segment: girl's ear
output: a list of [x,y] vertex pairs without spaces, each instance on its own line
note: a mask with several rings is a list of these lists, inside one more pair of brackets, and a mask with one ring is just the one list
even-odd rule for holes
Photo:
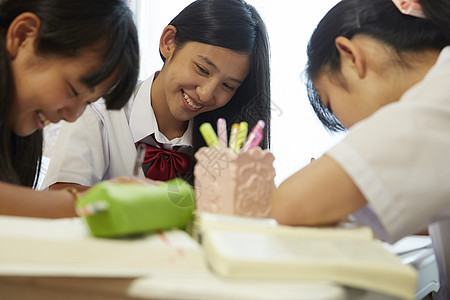
[[36,15],[32,13],[27,12],[21,14],[14,19],[10,25],[7,32],[6,37],[6,46],[12,60],[17,56],[19,50],[27,46],[32,46],[34,49],[34,42],[39,32],[40,27],[41,23],[40,18]]
[[350,64],[350,67],[355,69],[358,75],[361,79],[365,77],[366,73],[366,62],[364,54],[359,47],[358,47],[350,40],[344,37],[340,36],[335,39],[335,45],[340,54],[341,66],[346,64]]
[[172,55],[175,50],[176,46],[175,42],[175,38],[177,30],[176,27],[172,26],[173,25],[169,25],[164,28],[160,40],[160,46],[159,44],[161,54],[167,59]]

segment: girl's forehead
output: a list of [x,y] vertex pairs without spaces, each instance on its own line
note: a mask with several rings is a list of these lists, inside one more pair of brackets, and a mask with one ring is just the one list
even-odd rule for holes
[[224,47],[205,43],[193,41],[189,41],[179,48],[179,50],[186,48],[193,51],[205,52],[213,54],[220,53],[220,54],[229,53],[233,53],[241,55],[249,55],[249,54],[239,51]]

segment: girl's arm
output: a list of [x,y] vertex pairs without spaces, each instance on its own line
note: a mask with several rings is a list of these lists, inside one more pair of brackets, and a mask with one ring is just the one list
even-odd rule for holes
[[333,159],[326,155],[324,155],[288,178],[272,193],[272,217],[276,219],[280,224],[293,225],[325,225],[335,223],[366,205],[367,201],[352,180],[342,168]]
[[[162,183],[162,181],[152,180],[144,177],[142,178],[131,177],[119,176],[108,180],[109,182],[127,184],[133,183],[142,184],[158,184]],[[55,183],[49,187],[49,190],[76,189],[79,192],[85,192],[92,187],[90,186],[84,186],[79,184],[73,183]]]
[[90,187],[91,186],[86,186],[74,183],[65,183],[59,182],[61,183],[56,183],[50,186],[49,189],[50,190],[61,190],[67,188],[73,188],[80,192],[87,191]]
[[0,215],[8,215],[32,217],[53,218],[76,217],[75,206],[75,197],[72,193],[65,190],[55,191],[37,191],[30,188],[0,182]]

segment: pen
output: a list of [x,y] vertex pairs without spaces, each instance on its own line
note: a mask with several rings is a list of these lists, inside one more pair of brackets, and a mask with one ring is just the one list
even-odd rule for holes
[[134,165],[133,172],[133,177],[139,177],[139,170],[142,166],[145,155],[146,146],[145,143],[139,143],[137,147],[137,152]]
[[237,136],[239,128],[239,124],[235,123],[232,126],[230,134],[229,144],[229,148],[233,150],[235,149]]
[[76,212],[78,216],[82,217],[91,216],[101,212],[106,211],[110,208],[108,202],[99,200],[101,201],[99,201],[93,202],[76,208]]
[[201,125],[200,125],[199,129],[208,147],[215,146],[220,147],[220,144],[217,136],[211,124],[207,122],[206,122]]
[[238,153],[244,143],[247,136],[248,130],[248,123],[246,122],[242,122],[239,124],[239,128],[236,140],[236,144],[234,150]]
[[255,126],[254,126],[249,135],[241,150],[242,151],[246,151],[258,146],[260,143],[262,139],[263,135],[263,130],[265,126],[265,122],[263,120],[259,120]]
[[226,120],[223,118],[219,118],[217,121],[217,129],[219,141],[222,148],[226,148],[228,143],[227,139],[227,135]]

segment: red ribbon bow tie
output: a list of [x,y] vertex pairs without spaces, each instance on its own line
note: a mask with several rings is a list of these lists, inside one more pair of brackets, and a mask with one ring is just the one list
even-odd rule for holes
[[155,180],[166,181],[174,178],[178,176],[183,177],[189,169],[192,161],[192,157],[185,153],[181,153],[176,151],[181,147],[177,146],[170,150],[164,149],[162,144],[158,143],[161,148],[146,144],[146,151],[144,159],[144,164],[148,163],[152,163],[149,168],[146,174],[146,177]]

